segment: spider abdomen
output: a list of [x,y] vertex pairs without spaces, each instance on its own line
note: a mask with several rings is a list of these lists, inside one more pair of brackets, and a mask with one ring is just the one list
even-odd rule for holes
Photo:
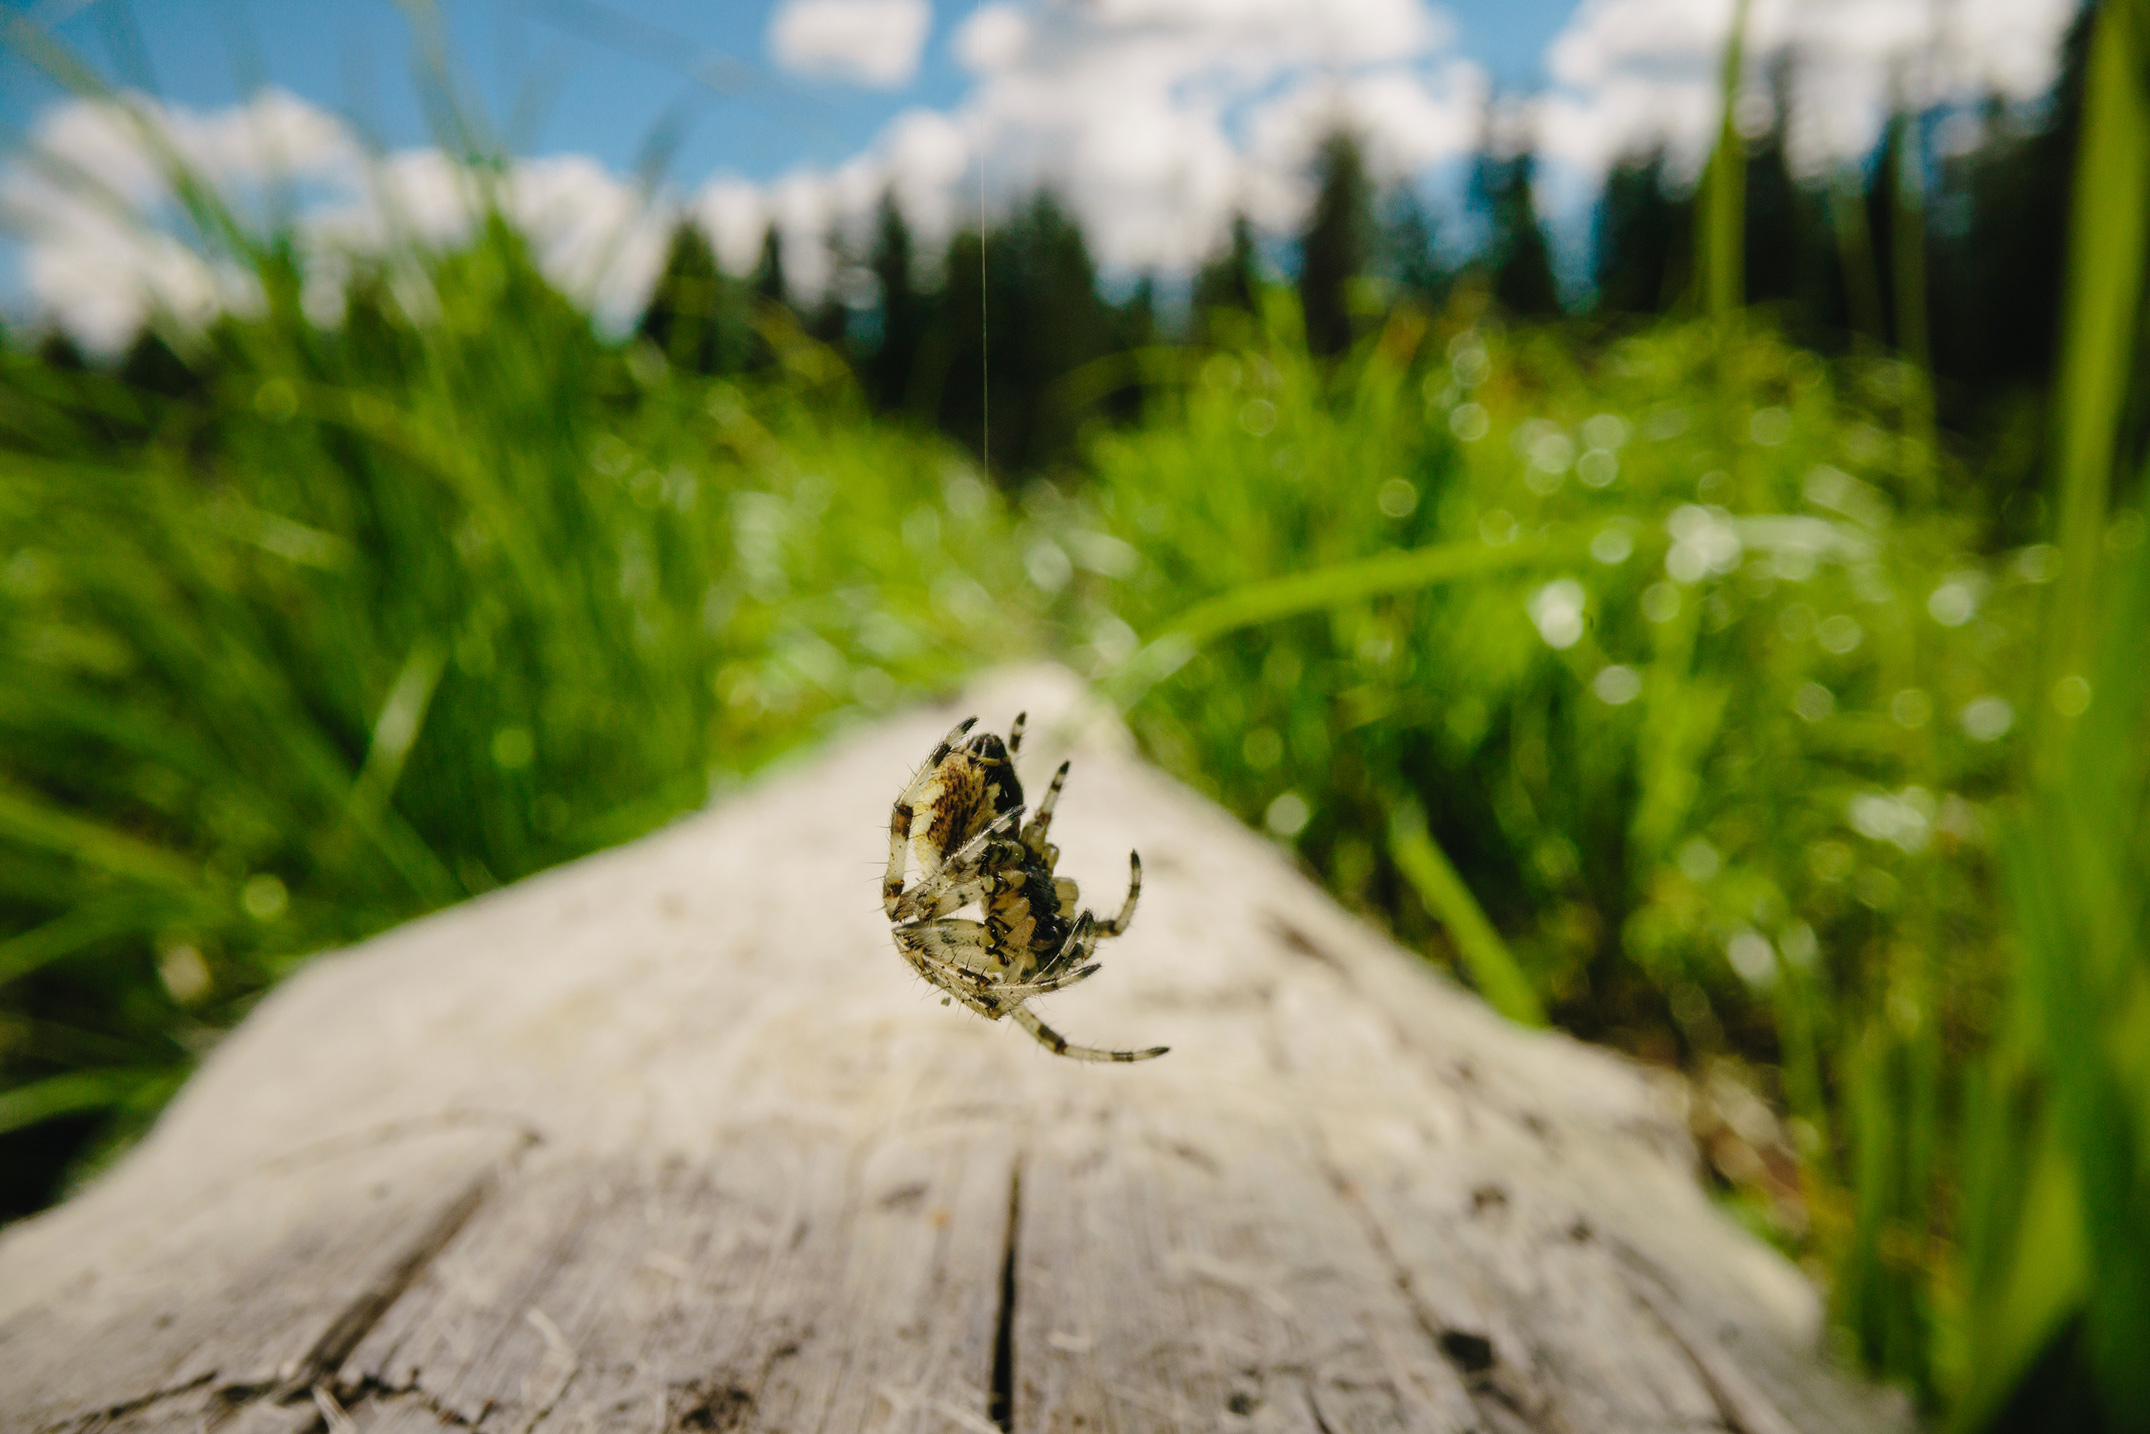
[[952,751],[924,778],[913,808],[920,819],[910,834],[912,854],[923,871],[936,872],[949,854],[957,850],[1002,815],[1022,808],[1024,797],[1006,746],[999,736],[985,732]]

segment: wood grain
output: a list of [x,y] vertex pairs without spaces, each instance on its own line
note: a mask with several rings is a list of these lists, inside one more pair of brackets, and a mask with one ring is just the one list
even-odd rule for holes
[[[1337,909],[1258,837],[1140,763],[1064,672],[1002,673],[952,707],[896,716],[676,827],[318,961],[275,993],[214,1055],[139,1150],[70,1204],[0,1234],[0,1428],[56,1434],[324,1434],[1053,1431],[1832,1431],[1907,1428],[1903,1412],[1821,1366],[1816,1298],[1793,1270],[1710,1209],[1672,1106],[1643,1071],[1558,1036],[1520,1032]],[[891,949],[877,886],[889,801],[955,714],[1000,727],[1028,707],[1027,782],[1075,755],[1054,835],[1093,905],[1116,906],[1130,846],[1145,858],[1143,910],[1095,979],[1044,1004],[1052,1024],[1082,1043],[1174,1047],[1162,1061],[1103,1069],[1053,1059],[1019,1030],[941,1006]]]

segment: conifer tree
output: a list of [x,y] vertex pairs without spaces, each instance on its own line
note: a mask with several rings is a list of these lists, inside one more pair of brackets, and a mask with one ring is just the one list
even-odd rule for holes
[[1391,282],[1397,302],[1413,304],[1429,312],[1438,308],[1446,298],[1451,279],[1439,257],[1434,221],[1417,187],[1407,183],[1396,185],[1386,198],[1380,236],[1383,275]]
[[1221,309],[1252,313],[1261,281],[1257,246],[1252,224],[1244,213],[1233,214],[1225,249],[1200,268],[1192,288],[1193,330],[1197,342],[1209,342],[1212,315]]
[[1138,279],[1127,300],[1114,311],[1111,348],[1122,351],[1128,351],[1154,346],[1160,339],[1156,295],[1156,282],[1153,276],[1146,274]]
[[1489,149],[1478,157],[1472,180],[1473,201],[1487,218],[1490,236],[1485,255],[1492,297],[1501,307],[1520,318],[1558,317],[1561,311],[1549,247],[1536,211],[1533,187],[1536,155],[1527,147],[1505,157]]
[[[945,431],[976,449],[989,429],[991,471],[1005,481],[1067,460],[1074,454],[1080,416],[1068,410],[1058,385],[1071,372],[1112,351],[1115,315],[1097,292],[1095,268],[1079,225],[1049,190],[1041,189],[1003,226],[990,233],[985,244],[986,303],[981,316],[979,235],[972,231],[953,239],[945,268],[947,286],[940,306],[941,330],[922,365],[938,388],[935,410]],[[981,366],[989,351],[990,374]]]
[[782,236],[773,220],[766,229],[760,255],[749,282],[753,295],[765,304],[787,308],[791,300],[785,274]]
[[673,229],[662,270],[636,330],[659,349],[675,367],[700,374],[720,371],[719,325],[723,280],[713,249],[698,223],[684,217]]
[[927,316],[927,303],[916,287],[912,234],[892,189],[882,194],[877,211],[874,247],[868,264],[879,285],[879,340],[863,361],[865,385],[872,401],[882,412],[903,408],[911,395],[913,375],[919,357]]
[[805,324],[810,337],[849,358],[851,321],[850,286],[855,280],[856,268],[849,244],[840,229],[832,229],[824,243],[829,262],[828,279]]
[[1780,52],[1770,67],[1771,120],[1766,130],[1745,146],[1745,235],[1743,271],[1749,303],[1774,305],[1792,331],[1810,335],[1826,302],[1825,283],[1820,267],[1827,250],[1820,242],[1826,221],[1814,195],[1802,189],[1791,170],[1788,139],[1792,104],[1793,60],[1788,52]]
[[205,389],[204,381],[152,326],[144,325],[137,333],[121,361],[118,376],[137,391],[168,399],[185,399],[197,396]]
[[1365,272],[1372,247],[1372,190],[1359,141],[1348,129],[1336,129],[1320,143],[1315,162],[1317,195],[1300,242],[1301,267],[1298,282],[1309,348],[1317,354],[1334,355],[1348,349],[1354,333],[1349,293],[1354,281]]
[[61,328],[54,327],[45,331],[36,345],[36,354],[40,362],[52,368],[68,372],[81,372],[87,369],[87,360],[82,351],[69,334]]
[[1665,150],[1660,146],[1646,153],[1623,158],[1610,169],[1597,205],[1594,238],[1594,274],[1597,310],[1604,313],[1655,314],[1668,308],[1687,270],[1692,226],[1691,201],[1676,199],[1668,192]]

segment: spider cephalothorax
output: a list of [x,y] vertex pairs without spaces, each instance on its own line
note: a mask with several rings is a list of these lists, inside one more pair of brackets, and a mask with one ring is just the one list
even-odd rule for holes
[[[1130,852],[1130,889],[1120,912],[1108,922],[1079,909],[1076,882],[1054,875],[1059,853],[1045,838],[1069,767],[1063,762],[1031,821],[1022,825],[1023,794],[1012,763],[1022,741],[1025,717],[1018,715],[1005,741],[991,732],[965,737],[977,719],[964,720],[939,744],[893,806],[884,902],[898,949],[922,978],[991,1021],[1009,1015],[1054,1053],[1081,1060],[1131,1062],[1165,1054],[1164,1046],[1138,1051],[1104,1050],[1070,1044],[1024,1006],[1028,999],[1076,984],[1100,968],[1089,959],[1099,940],[1123,934],[1135,910],[1141,883],[1140,856]],[[958,919],[951,914],[975,902],[984,920]],[[906,889],[906,865],[915,857],[921,877]]]

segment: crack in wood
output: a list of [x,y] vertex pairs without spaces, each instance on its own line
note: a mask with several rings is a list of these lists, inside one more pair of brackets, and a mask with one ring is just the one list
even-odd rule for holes
[[1689,1363],[1696,1377],[1717,1408],[1723,1424],[1730,1434],[1798,1434],[1792,1424],[1707,1337],[1692,1329],[1689,1322],[1663,1294],[1638,1280],[1629,1284],[1635,1298]]
[[287,1390],[305,1389],[333,1376],[350,1354],[482,1206],[499,1181],[497,1171],[475,1180],[459,1198],[443,1208],[439,1215],[373,1289],[364,1291],[343,1311],[299,1362],[299,1367],[286,1383]]
[[[180,1399],[214,1385],[214,1375],[204,1374],[192,1379],[97,1409],[68,1416],[60,1420],[36,1426],[37,1434],[78,1434],[141,1411],[162,1401]],[[220,1394],[225,1391],[211,1390]]]
[[371,1412],[395,1402],[415,1404],[447,1427],[462,1429],[476,1428],[476,1423],[460,1411],[436,1398],[419,1384],[397,1386],[369,1377],[356,1382],[340,1382],[336,1387],[349,1411]]
[[1014,1403],[1014,1326],[1017,1291],[1016,1266],[1021,1213],[1022,1166],[1019,1159],[1012,1168],[998,1308],[996,1312],[993,1360],[988,1405],[988,1420],[1004,1434],[1013,1429]]

